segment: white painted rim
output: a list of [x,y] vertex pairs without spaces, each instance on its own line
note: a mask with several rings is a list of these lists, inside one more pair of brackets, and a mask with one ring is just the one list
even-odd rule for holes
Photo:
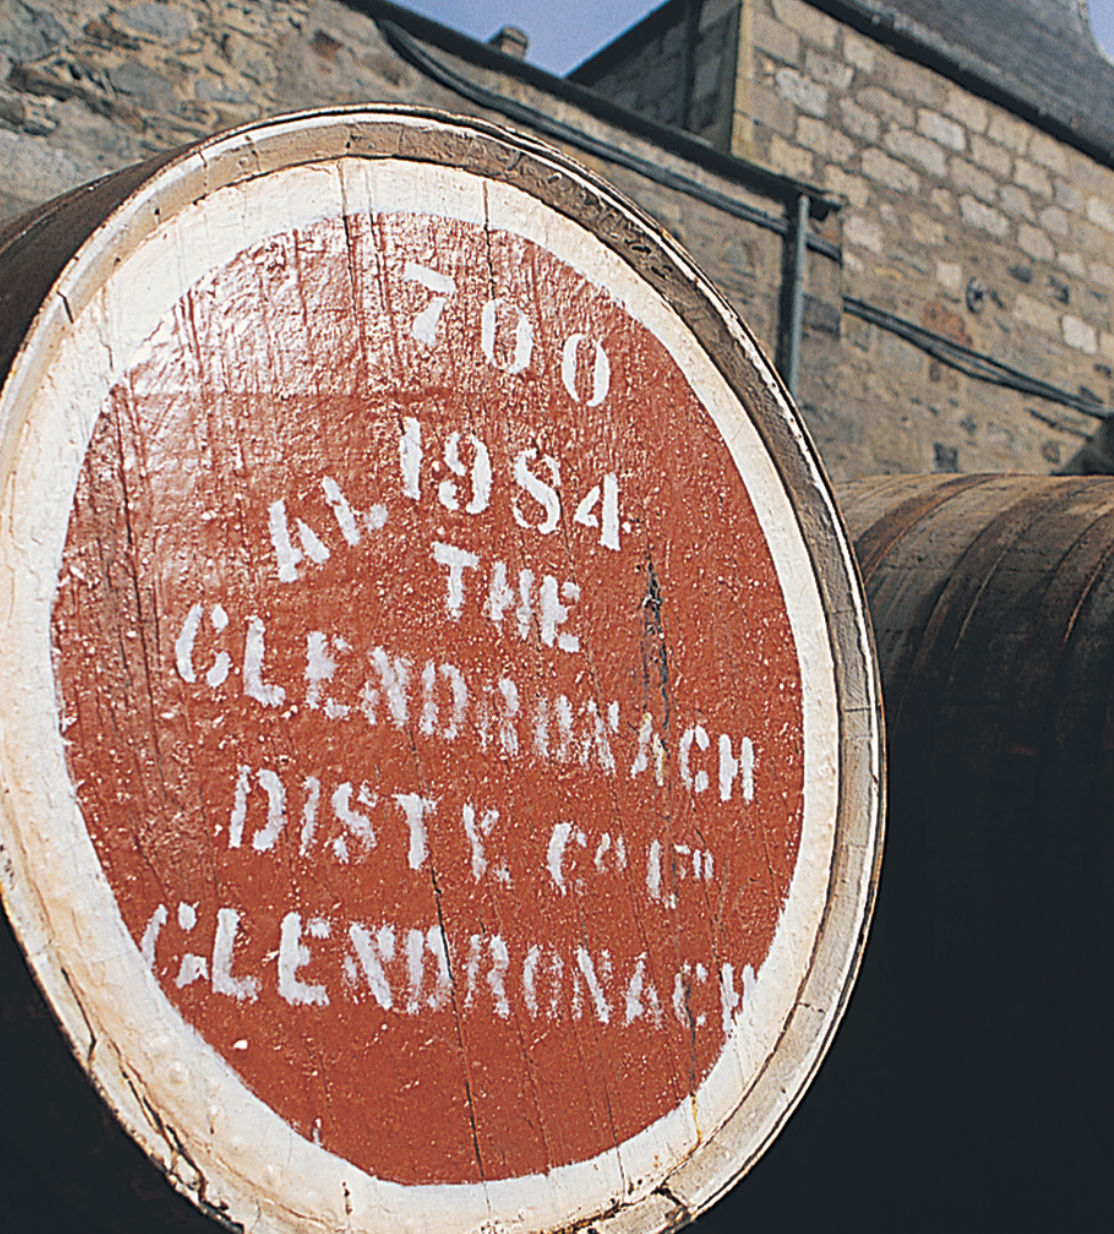
[[[866,622],[845,537],[824,550],[847,581],[850,612],[825,618],[815,560],[781,473],[770,458],[759,427],[679,314],[594,234],[509,184],[431,162],[343,156],[343,139],[356,124],[371,134],[388,124],[421,134],[440,126],[428,115],[362,112],[312,114],[230,135],[158,172],[109,219],[69,264],[29,332],[0,400],[0,562],[0,604],[10,617],[0,629],[0,655],[11,668],[0,683],[0,841],[11,856],[2,887],[10,915],[42,985],[86,1066],[133,1136],[192,1195],[203,1182],[207,1201],[253,1230],[467,1231],[498,1228],[551,1229],[602,1217],[622,1204],[623,1229],[658,1229],[665,1223],[655,1189],[666,1181],[692,1212],[707,1206],[758,1155],[804,1089],[833,1031],[859,955],[877,846],[880,742]],[[50,643],[51,609],[78,473],[103,400],[161,318],[199,277],[268,235],[357,208],[435,214],[484,222],[485,189],[488,224],[538,242],[614,297],[666,346],[713,417],[748,489],[784,586],[804,684],[806,807],[798,865],[771,950],[720,1059],[694,1098],[612,1152],[538,1176],[480,1184],[409,1187],[376,1179],[293,1132],[181,1018],[162,993],[126,930],[81,819],[58,728]],[[811,480],[831,526],[839,527],[827,489],[778,382],[748,333],[724,316],[769,405],[788,422],[800,452],[791,466]],[[850,762],[837,663],[850,649],[862,655],[865,768]],[[598,198],[599,186],[566,161],[518,138],[511,139]],[[681,253],[647,233],[650,242],[712,298]],[[184,1154],[151,1122],[137,1093],[174,1128]],[[860,795],[864,817],[836,826],[842,801]],[[491,138],[495,130],[470,124],[439,127]],[[608,204],[642,227],[629,207],[611,197]],[[233,169],[223,185],[213,167]],[[833,636],[834,619],[852,632]]]

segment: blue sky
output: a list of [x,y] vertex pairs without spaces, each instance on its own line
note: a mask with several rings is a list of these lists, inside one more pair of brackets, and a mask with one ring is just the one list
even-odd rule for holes
[[[405,6],[484,41],[504,25],[515,25],[524,30],[530,38],[529,61],[552,72],[563,75],[660,4],[660,0],[481,0],[400,0]],[[1096,34],[1107,55],[1114,59],[1114,0],[1089,0],[1088,7]]]

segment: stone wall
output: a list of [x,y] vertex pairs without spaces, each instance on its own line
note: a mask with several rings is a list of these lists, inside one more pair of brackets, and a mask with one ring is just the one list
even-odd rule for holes
[[[844,293],[1096,404],[1113,405],[1114,171],[1011,112],[800,0],[744,0],[738,10],[739,52],[733,90],[732,152],[783,174],[823,186],[843,198]],[[839,477],[884,472],[1015,470],[1038,472],[1107,465],[1089,442],[1099,422],[1085,413],[967,376],[892,333],[845,313],[837,324],[814,317],[815,328],[837,328],[842,340],[837,365],[806,368],[798,398],[830,468]],[[680,36],[683,5],[677,3],[642,58]],[[624,65],[615,64],[597,87],[621,80]],[[643,82],[655,80],[647,63],[640,64]]]
[[0,162],[8,171],[0,185],[0,215],[10,215],[104,173],[216,131],[269,115],[327,103],[399,96],[413,80],[373,35],[372,23],[339,4],[270,0],[218,3],[205,0],[142,0],[132,4],[85,0],[0,0]]
[[[844,291],[1055,385],[1113,405],[1114,172],[1015,115],[798,0],[754,0],[749,45],[740,44],[741,57],[752,65],[751,115],[737,117],[736,145],[769,166],[820,183],[844,198]],[[1090,417],[959,374],[887,331],[846,316],[837,402],[855,401],[865,423],[856,437],[829,446],[829,462],[845,475],[873,466],[884,471],[1057,470],[1069,464],[1096,425]]]

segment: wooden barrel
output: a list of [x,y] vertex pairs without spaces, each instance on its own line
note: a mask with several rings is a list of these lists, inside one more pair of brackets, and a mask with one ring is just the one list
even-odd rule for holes
[[851,1205],[868,1201],[882,1228],[1083,1229],[1102,1222],[1107,1208],[1105,1128],[1109,1098],[1109,903],[1114,753],[1114,480],[1102,477],[939,476],[882,478],[843,485],[837,490],[865,578],[882,674],[887,723],[889,803],[886,863],[872,935],[849,1014],[810,1097],[746,1185],[752,1216],[773,1216],[793,1179],[813,1170],[814,1193],[801,1199],[801,1222],[822,1221],[831,1189],[839,1187]]
[[795,1106],[832,1037],[854,977],[872,902],[880,839],[880,712],[864,604],[829,488],[779,383],[750,336],[682,252],[622,199],[550,149],[479,123],[419,112],[363,108],[308,114],[226,134],[52,207],[7,234],[0,273],[33,293],[7,305],[10,366],[0,399],[0,658],[3,892],[14,931],[81,1064],[127,1131],[181,1191],[231,1226],[283,1231],[665,1230],[700,1213],[750,1166]]

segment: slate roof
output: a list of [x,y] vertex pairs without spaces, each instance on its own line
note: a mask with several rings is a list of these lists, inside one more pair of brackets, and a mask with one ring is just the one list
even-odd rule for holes
[[1096,45],[1086,16],[1085,0],[807,0],[816,7],[851,23],[905,53],[926,61],[1003,102],[1016,111],[1109,161],[1114,152],[1114,66]]

